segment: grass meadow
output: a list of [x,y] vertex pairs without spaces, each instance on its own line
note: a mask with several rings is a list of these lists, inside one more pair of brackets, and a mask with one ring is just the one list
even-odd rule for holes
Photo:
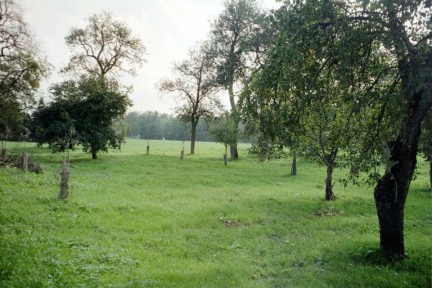
[[42,164],[43,174],[25,173],[15,168],[0,169],[0,287],[381,287],[431,287],[432,235],[431,193],[428,187],[428,168],[426,162],[420,159],[416,178],[412,183],[405,211],[405,244],[408,257],[405,261],[391,264],[384,263],[378,255],[379,239],[378,223],[372,193],[373,187],[335,185],[336,202],[323,202],[325,168],[303,159],[298,160],[298,176],[290,176],[290,158],[260,163],[246,152],[250,145],[240,144],[240,159],[224,165],[222,157],[224,149],[222,144],[197,142],[195,155],[186,155],[184,161],[180,160],[181,141],[150,141],[150,155],[146,155],[147,141],[128,139],[122,150],[99,154],[99,159],[95,160],[78,150],[71,152],[70,198],[66,201],[59,201],[61,154],[52,154],[48,148],[37,148],[31,143],[7,143],[9,153],[30,152],[31,159]]

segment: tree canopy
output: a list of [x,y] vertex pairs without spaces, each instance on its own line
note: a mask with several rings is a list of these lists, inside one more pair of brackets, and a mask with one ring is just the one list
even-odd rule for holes
[[68,66],[64,68],[64,72],[74,72],[78,77],[51,86],[51,93],[54,101],[47,106],[40,106],[33,116],[33,130],[34,136],[40,144],[47,142],[54,151],[63,151],[77,144],[81,144],[85,152],[91,152],[92,158],[96,160],[98,151],[105,151],[109,148],[119,148],[126,134],[125,126],[121,120],[127,109],[132,104],[127,94],[131,90],[122,86],[118,78],[121,72],[134,74],[136,65],[140,66],[144,61],[145,48],[140,39],[133,37],[131,31],[125,23],[115,20],[112,14],[107,12],[103,12],[89,17],[86,28],[73,28],[66,38],[66,42],[73,52]]
[[34,95],[39,86],[41,80],[49,71],[48,66],[37,47],[22,16],[20,6],[12,0],[4,0],[0,2],[0,112],[0,134],[5,137],[22,133],[24,131],[23,124],[26,112],[25,110],[35,104]]
[[124,23],[115,19],[111,13],[106,12],[94,15],[88,18],[88,24],[83,28],[73,28],[69,34],[65,39],[73,54],[68,65],[63,70],[68,71],[87,74],[93,77],[105,78],[109,77],[114,78],[118,77],[120,72],[123,72],[134,75],[135,71],[135,65],[140,66],[144,63],[145,48],[140,39],[133,36],[129,27]]
[[286,146],[285,133],[294,133],[297,122],[289,119],[296,119],[310,109],[317,100],[330,104],[326,99],[328,93],[317,93],[323,75],[327,75],[331,81],[330,91],[338,91],[337,109],[343,108],[345,117],[340,118],[345,128],[350,120],[356,128],[356,133],[347,150],[351,165],[351,176],[357,176],[360,171],[374,171],[381,163],[386,167],[384,171],[370,174],[382,173],[375,189],[375,198],[380,225],[381,251],[386,258],[399,259],[404,257],[403,224],[403,210],[415,167],[421,125],[432,104],[432,87],[431,71],[432,55],[431,8],[426,1],[414,1],[398,3],[384,1],[352,1],[348,2],[330,1],[294,1],[284,5],[272,15],[272,21],[278,34],[267,56],[263,67],[255,76],[254,84],[258,88],[250,88],[252,92],[246,97],[251,115],[257,119],[260,132],[271,140]]
[[[237,95],[239,91],[235,91],[236,85],[241,87],[241,83],[257,64],[261,52],[262,41],[257,41],[260,29],[263,23],[265,14],[259,9],[255,0],[229,0],[224,3],[224,9],[212,24],[210,35],[210,40],[212,44],[212,53],[216,70],[216,83],[221,87],[228,91],[231,114],[237,127],[239,126],[240,118],[238,111]],[[236,146],[236,140],[231,145],[231,158],[238,158],[238,154]]]
[[107,151],[108,147],[115,148],[119,147],[124,135],[115,129],[115,121],[124,115],[131,103],[126,95],[118,91],[114,91],[103,82],[98,79],[82,77],[79,81],[69,80],[52,86],[51,90],[54,100],[50,105],[40,107],[33,115],[34,122],[33,126],[34,136],[40,144],[48,143],[54,151],[64,151],[76,144],[82,145],[84,151],[92,153],[92,158],[96,160],[98,151]]
[[190,153],[194,154],[195,150],[196,128],[200,119],[207,117],[213,117],[215,113],[219,110],[221,105],[218,97],[216,93],[219,88],[215,81],[213,65],[213,60],[209,53],[210,48],[208,43],[202,43],[201,46],[195,49],[191,49],[187,59],[179,63],[175,63],[173,68],[174,76],[170,79],[164,79],[158,85],[159,90],[164,93],[168,93],[176,96],[180,104],[175,108],[175,113],[179,119],[191,125],[191,144]]

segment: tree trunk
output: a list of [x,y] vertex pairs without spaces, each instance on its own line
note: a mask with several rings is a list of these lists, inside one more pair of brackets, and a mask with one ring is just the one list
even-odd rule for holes
[[192,122],[191,129],[191,141],[190,154],[193,155],[195,151],[196,132],[197,124],[199,123],[195,122]]
[[22,170],[24,171],[28,171],[29,163],[29,157],[27,153],[25,151],[22,155]]
[[[390,25],[390,34],[394,41],[394,49],[398,57],[398,68],[401,81],[402,92],[407,104],[406,111],[402,117],[401,129],[396,140],[389,143],[390,153],[389,158],[390,164],[386,171],[375,187],[374,195],[380,230],[380,249],[383,256],[389,260],[397,260],[405,258],[404,237],[404,208],[410,185],[415,170],[417,153],[421,131],[421,125],[432,105],[432,77],[429,69],[432,62],[432,55],[430,51],[420,56],[420,50],[411,45],[410,41],[393,8],[389,5],[387,9]],[[409,53],[403,49],[408,48]]]
[[296,157],[296,153],[294,153],[292,162],[291,175],[296,176],[297,174],[297,170]]
[[333,193],[332,189],[333,187],[332,182],[333,164],[334,163],[330,162],[327,165],[327,176],[326,181],[325,200],[327,201],[331,201],[335,200],[335,196]]
[[238,154],[237,143],[234,143],[230,145],[230,152],[231,158],[232,160],[237,159],[239,158]]
[[68,183],[70,174],[69,170],[69,166],[68,162],[65,157],[63,160],[61,174],[60,172],[61,177],[60,192],[58,196],[59,201],[60,200],[64,200],[68,198],[69,191],[68,190]]
[[7,158],[7,148],[3,148],[2,151],[2,161],[5,162],[6,162]]
[[410,185],[416,165],[416,159],[421,129],[421,124],[428,110],[427,105],[423,105],[420,97],[416,97],[416,101],[412,101],[409,105],[406,118],[403,123],[397,140],[390,143],[390,160],[393,165],[389,167],[376,186],[374,192],[375,202],[378,216],[380,231],[380,249],[383,256],[389,260],[396,260],[403,259],[405,255],[404,244],[404,208]]
[[151,146],[147,145],[146,150],[146,155],[148,156],[149,155],[150,147]]
[[180,155],[180,160],[184,160],[184,150],[181,150]]
[[404,207],[408,189],[402,187],[398,188],[398,180],[389,172],[384,175],[380,180],[376,188],[374,194],[380,229],[380,249],[383,256],[388,259],[393,260],[403,259],[405,254],[404,245]]
[[[228,88],[231,110],[231,116],[235,118],[234,119],[235,126],[238,132],[238,128],[240,120],[237,114],[237,108],[236,106],[234,93],[233,82],[231,82]],[[238,159],[239,157],[237,144],[237,140],[236,138],[236,142],[230,145],[231,160],[232,159]]]
[[227,150],[227,145],[225,145],[225,154],[223,156],[224,161],[224,165],[227,166],[228,163],[227,158],[227,152],[228,148]]
[[92,159],[95,160],[97,159],[97,151],[95,149],[91,149]]

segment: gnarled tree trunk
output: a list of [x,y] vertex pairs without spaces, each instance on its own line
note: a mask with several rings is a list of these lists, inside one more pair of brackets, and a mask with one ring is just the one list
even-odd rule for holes
[[431,105],[423,105],[430,100],[422,102],[431,96],[429,91],[429,96],[421,97],[422,95],[414,96],[409,104],[406,118],[405,118],[397,139],[390,143],[390,160],[393,165],[385,173],[379,181],[374,191],[375,202],[378,216],[380,231],[380,249],[383,256],[390,260],[396,260],[403,259],[405,255],[404,238],[404,208],[410,185],[416,165],[416,161],[419,139],[421,132],[421,124]]

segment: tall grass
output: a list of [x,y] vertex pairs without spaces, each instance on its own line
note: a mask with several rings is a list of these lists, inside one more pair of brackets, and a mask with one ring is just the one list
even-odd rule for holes
[[431,287],[432,223],[430,208],[431,194],[428,190],[428,176],[426,163],[421,160],[408,198],[405,217],[406,249],[409,257],[405,261],[392,264],[382,262],[377,252],[379,245],[378,225],[372,194],[373,187],[335,186],[337,201],[331,203],[323,201],[325,168],[301,159],[298,164],[298,176],[291,176],[289,159],[260,163],[253,157],[247,155],[248,145],[240,145],[240,160],[230,161],[227,167],[223,165],[223,145],[212,143],[197,143],[196,155],[186,155],[184,161],[180,160],[181,141],[150,141],[150,155],[146,155],[147,142],[129,139],[120,151],[111,151],[95,160],[79,151],[71,152],[70,198],[66,201],[57,201],[62,154],[51,154],[47,148],[37,149],[31,144],[8,144],[10,151],[26,150],[32,155],[32,159],[41,163],[45,173],[40,175],[25,173],[16,169],[0,169],[0,287]]

